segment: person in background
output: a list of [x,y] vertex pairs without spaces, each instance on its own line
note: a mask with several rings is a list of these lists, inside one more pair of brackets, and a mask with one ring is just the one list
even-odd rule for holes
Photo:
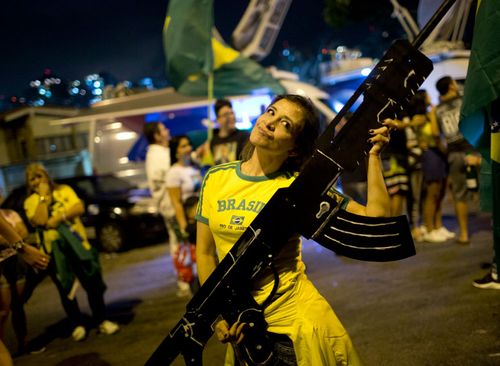
[[214,106],[214,110],[218,127],[213,132],[213,136],[211,140],[204,143],[197,150],[197,155],[202,156],[210,151],[215,165],[232,161],[239,159],[243,148],[248,140],[249,132],[238,130],[236,127],[236,121],[234,112],[230,101],[226,99],[218,99]]
[[[420,170],[416,164],[411,177],[413,204],[412,211],[413,235],[417,241],[422,240],[431,243],[440,243],[450,239],[452,234],[445,228],[442,222],[442,203],[446,187],[447,169],[443,146],[436,130],[430,97],[425,90],[418,90],[411,100],[409,108],[411,123],[410,127],[415,136],[415,145],[411,151],[421,151],[420,163],[418,159],[418,153],[415,162],[420,164]],[[420,202],[422,197],[422,225],[418,226],[417,212],[420,208],[416,202]]]
[[[450,238],[452,234],[443,226],[442,219],[442,202],[445,194],[447,174],[447,166],[444,148],[436,128],[436,124],[434,114],[431,109],[430,99],[425,89],[417,92],[411,101],[410,105],[409,114],[411,118],[410,126],[414,129],[418,145],[422,151],[421,161],[422,171],[422,179],[424,188],[422,204],[422,217],[423,223],[418,230],[413,231],[414,237],[418,240],[422,240],[429,243],[440,243],[444,242]],[[420,194],[415,191],[415,195]]]
[[[184,270],[182,263],[191,268],[193,265],[192,260],[187,260],[190,256],[189,235],[187,231],[188,227],[188,217],[184,207],[184,204],[188,198],[197,195],[201,185],[201,175],[199,169],[194,167],[191,159],[192,147],[190,140],[186,135],[173,137],[170,143],[170,160],[172,165],[167,174],[166,185],[175,212],[175,216],[171,223],[177,233],[179,245],[175,250],[174,260],[177,264],[179,276],[178,279],[178,290],[177,295],[180,297],[188,297],[192,295],[191,287],[194,287],[194,277],[192,277],[193,269]],[[185,263],[180,262],[181,256]]]
[[[29,265],[39,270],[45,270],[49,263],[50,257],[42,253],[37,249],[23,242],[23,238],[2,214],[0,217],[0,248],[2,260],[0,261],[1,281],[5,283],[6,259],[15,258],[16,253],[21,255],[22,259]],[[3,328],[0,340],[0,365],[5,366],[9,366],[13,365],[11,356],[3,341]],[[9,292],[18,291],[17,287],[6,292],[4,290],[6,286],[2,286],[2,302],[5,304],[9,298]],[[2,305],[2,310],[8,314],[8,308],[6,309]],[[23,304],[16,304],[22,308]]]
[[196,242],[196,214],[199,198],[196,194],[196,196],[191,196],[186,199],[183,204],[185,213],[186,213],[187,223],[186,231],[188,235],[188,239],[190,243],[195,244]]
[[406,137],[408,153],[407,161],[408,167],[408,174],[410,186],[410,191],[407,202],[408,206],[408,214],[410,223],[412,230],[412,237],[418,242],[422,241],[421,227],[422,223],[422,199],[423,183],[422,160],[422,149],[420,146],[416,132],[416,127],[409,125],[404,128],[404,130]]
[[[203,284],[258,213],[257,204],[261,207],[273,196],[277,189],[287,187],[292,183],[305,162],[313,152],[314,143],[319,133],[319,122],[311,102],[306,98],[296,95],[278,96],[258,119],[252,130],[249,141],[243,152],[243,160],[212,167],[205,176],[196,217],[198,221],[196,250],[199,280]],[[302,365],[361,365],[360,360],[346,331],[329,305],[307,278],[301,256],[301,242],[298,233],[290,239],[274,260],[279,282],[275,299],[264,308],[264,316],[270,332],[281,351],[275,348],[275,364]],[[383,180],[379,155],[383,146],[388,142],[388,127],[383,126],[370,132],[370,140],[373,144],[368,160],[368,202],[365,207],[336,192],[336,196],[342,203],[342,207],[353,213],[369,216],[390,216],[390,200]],[[221,342],[238,344],[244,337],[245,323],[228,324],[227,320],[219,320],[214,326],[216,335]],[[271,292],[275,282],[270,271],[255,277],[253,297],[261,305]],[[233,349],[229,346],[225,365],[235,363]]]
[[469,244],[468,221],[468,192],[466,182],[466,165],[472,165],[475,167],[480,164],[479,154],[476,153],[471,145],[466,140],[459,129],[460,111],[462,104],[462,96],[460,95],[458,83],[449,76],[445,76],[438,80],[436,84],[436,88],[440,95],[440,102],[436,107],[434,112],[436,117],[437,127],[441,135],[445,138],[447,146],[447,159],[449,167],[449,182],[451,186],[451,191],[455,207],[455,211],[459,229],[457,240],[458,244]]
[[[168,232],[169,250],[173,265],[173,270],[176,277],[180,277],[177,269],[175,260],[179,245],[178,236],[173,225],[175,221],[175,211],[171,201],[166,183],[168,171],[171,167],[171,155],[169,146],[170,140],[170,133],[163,123],[159,122],[149,122],[144,125],[143,132],[149,144],[146,156],[145,166],[148,185],[152,195],[164,220]],[[177,293],[180,295],[184,286],[183,281],[177,281]]]
[[[27,321],[24,309],[26,281],[27,273],[26,261],[23,258],[23,254],[27,251],[23,251],[8,257],[1,256],[0,263],[0,339],[5,341],[5,329],[9,315],[12,311],[12,324],[18,347],[17,354],[22,354],[26,352],[35,353],[39,353],[44,351],[45,347],[27,343]],[[19,214],[13,210],[1,209],[0,214],[14,229],[19,236],[25,241],[28,236],[28,230]],[[0,246],[5,246],[10,243],[0,234]],[[40,252],[42,260],[42,264],[48,263],[49,257]],[[34,251],[39,254],[39,251],[34,248],[29,246],[28,250]],[[7,249],[1,252],[7,254]]]
[[[489,212],[492,216],[492,225],[493,229],[491,233],[493,237],[493,258],[489,271],[481,277],[473,280],[472,285],[477,288],[482,289],[487,289],[500,290],[500,282],[498,260],[500,254],[497,246],[500,235],[499,234],[500,230],[494,226],[495,222],[495,211],[500,209],[498,206],[494,207],[495,203],[499,201],[495,197],[495,188],[491,187],[491,185],[486,182],[480,185],[482,198],[480,204],[480,208],[481,212]],[[481,181],[492,180],[492,162],[482,158],[481,163]],[[497,106],[493,107],[492,119],[490,123],[491,131],[495,131],[495,128],[498,129],[498,122],[494,125],[495,120],[494,119],[496,116],[497,121],[500,121],[500,107],[500,102],[497,101]],[[498,111],[494,110],[498,107]],[[496,112],[499,115],[495,116]]]
[[194,295],[199,289],[200,285],[197,274],[196,261],[196,215],[199,198],[198,196],[190,196],[185,200],[183,205],[187,220],[187,225],[186,229],[187,235],[187,242],[189,246],[189,258],[191,261],[190,271],[192,272],[191,291]]
[[480,278],[475,279],[472,284],[475,288],[500,290],[500,279],[499,275],[500,261],[500,207],[497,205],[500,200],[500,190],[498,185],[494,186],[500,179],[494,165],[500,163],[500,149],[493,141],[493,134],[500,134],[500,99],[496,99],[491,105],[491,113],[489,117],[489,125],[491,137],[491,142],[489,148],[489,155],[491,159],[481,159],[481,177],[479,186],[481,193],[480,208],[481,212],[488,212],[491,214],[493,254],[493,258],[489,271]]
[[407,201],[409,190],[409,179],[407,169],[407,160],[408,152],[406,144],[406,135],[404,131],[404,127],[407,123],[401,122],[396,130],[392,132],[390,141],[382,154],[383,172],[385,182],[391,201],[391,216],[400,216],[403,212],[404,203]]
[[106,289],[96,251],[88,242],[85,229],[80,218],[85,209],[83,203],[69,185],[54,184],[44,166],[38,163],[32,163],[26,167],[26,183],[28,191],[28,196],[24,203],[26,215],[32,226],[37,229],[37,237],[42,251],[46,254],[50,255],[52,259],[47,269],[48,273],[58,290],[62,304],[73,328],[72,337],[75,341],[84,340],[87,334],[75,294],[79,282],[85,290],[94,320],[98,326],[99,332],[103,334],[115,334],[119,329],[119,325],[106,319],[106,311],[104,299],[104,293]]
[[148,149],[146,154],[145,167],[148,184],[152,197],[158,204],[161,213],[165,220],[175,214],[171,204],[169,195],[165,185],[167,173],[171,166],[169,145],[170,137],[169,130],[160,122],[151,122],[145,124],[143,130],[145,137],[149,144]]

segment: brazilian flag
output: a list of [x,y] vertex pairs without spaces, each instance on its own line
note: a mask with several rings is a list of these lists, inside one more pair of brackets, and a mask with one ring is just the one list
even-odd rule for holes
[[206,74],[212,70],[213,62],[211,47],[211,32],[213,25],[213,0],[170,0],[169,3],[163,31],[164,49],[166,57],[166,69],[167,75],[172,84],[177,88],[189,78],[197,75]]
[[464,95],[461,116],[460,129],[466,138],[477,147],[485,159],[485,166],[491,173],[485,176],[492,179],[481,179],[481,203],[490,203],[493,214],[493,226],[494,244],[497,266],[500,270],[500,132],[499,128],[500,118],[500,43],[499,39],[500,33],[500,0],[483,0],[478,2],[478,8],[475,23],[469,65],[464,90]]
[[218,98],[230,95],[250,94],[256,90],[266,90],[275,94],[280,94],[284,92],[282,85],[275,79],[259,64],[243,56],[238,52],[225,44],[222,40],[213,36],[213,0],[170,0],[167,12],[163,33],[167,77],[179,92],[187,95],[202,96],[209,94],[209,76],[213,73],[213,95]]

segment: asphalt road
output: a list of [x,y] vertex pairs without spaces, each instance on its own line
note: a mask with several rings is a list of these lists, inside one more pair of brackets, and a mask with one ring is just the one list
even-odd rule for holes
[[[451,241],[444,244],[417,244],[417,256],[401,261],[386,263],[367,263],[340,257],[312,242],[304,242],[304,258],[308,268],[308,275],[330,303],[348,331],[366,365],[380,366],[467,365],[500,365],[500,292],[493,290],[479,290],[470,285],[472,280],[483,275],[485,271],[481,267],[492,260],[491,230],[488,216],[471,216],[472,244],[463,247]],[[48,279],[42,282],[26,306],[30,336],[47,345],[47,350],[41,354],[20,356],[15,359],[15,366],[41,365],[54,366],[75,366],[142,365],[183,313],[186,300],[176,297],[173,273],[166,243],[112,255],[102,255],[101,259],[108,288],[106,295],[110,318],[121,323],[120,333],[111,336],[99,335],[93,328],[85,341],[77,343],[72,340],[65,326],[64,313],[54,286]],[[212,339],[204,351],[205,365],[222,365],[224,348]],[[89,313],[84,293],[79,290],[78,296],[83,312]],[[449,227],[454,228],[453,217],[447,217],[445,222]],[[15,348],[10,330],[8,345]],[[174,365],[184,365],[179,358]]]

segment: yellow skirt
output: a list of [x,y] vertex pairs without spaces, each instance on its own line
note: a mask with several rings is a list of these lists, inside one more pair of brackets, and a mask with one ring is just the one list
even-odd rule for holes
[[[353,346],[350,338],[345,329],[330,306],[304,274],[301,274],[293,287],[269,305],[264,312],[269,331],[280,334],[285,334],[292,340],[297,360],[299,366],[323,366],[350,365],[354,366],[363,365]],[[225,362],[226,366],[234,365],[234,352],[230,345],[227,349]]]

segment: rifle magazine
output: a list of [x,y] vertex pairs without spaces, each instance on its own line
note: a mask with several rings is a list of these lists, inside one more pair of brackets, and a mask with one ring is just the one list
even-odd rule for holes
[[408,222],[406,216],[390,217],[370,217],[362,216],[350,213],[344,210],[339,210],[336,215],[331,216],[320,232],[316,233],[312,239],[327,248],[340,255],[359,260],[381,262],[399,260],[412,256],[416,253]]

